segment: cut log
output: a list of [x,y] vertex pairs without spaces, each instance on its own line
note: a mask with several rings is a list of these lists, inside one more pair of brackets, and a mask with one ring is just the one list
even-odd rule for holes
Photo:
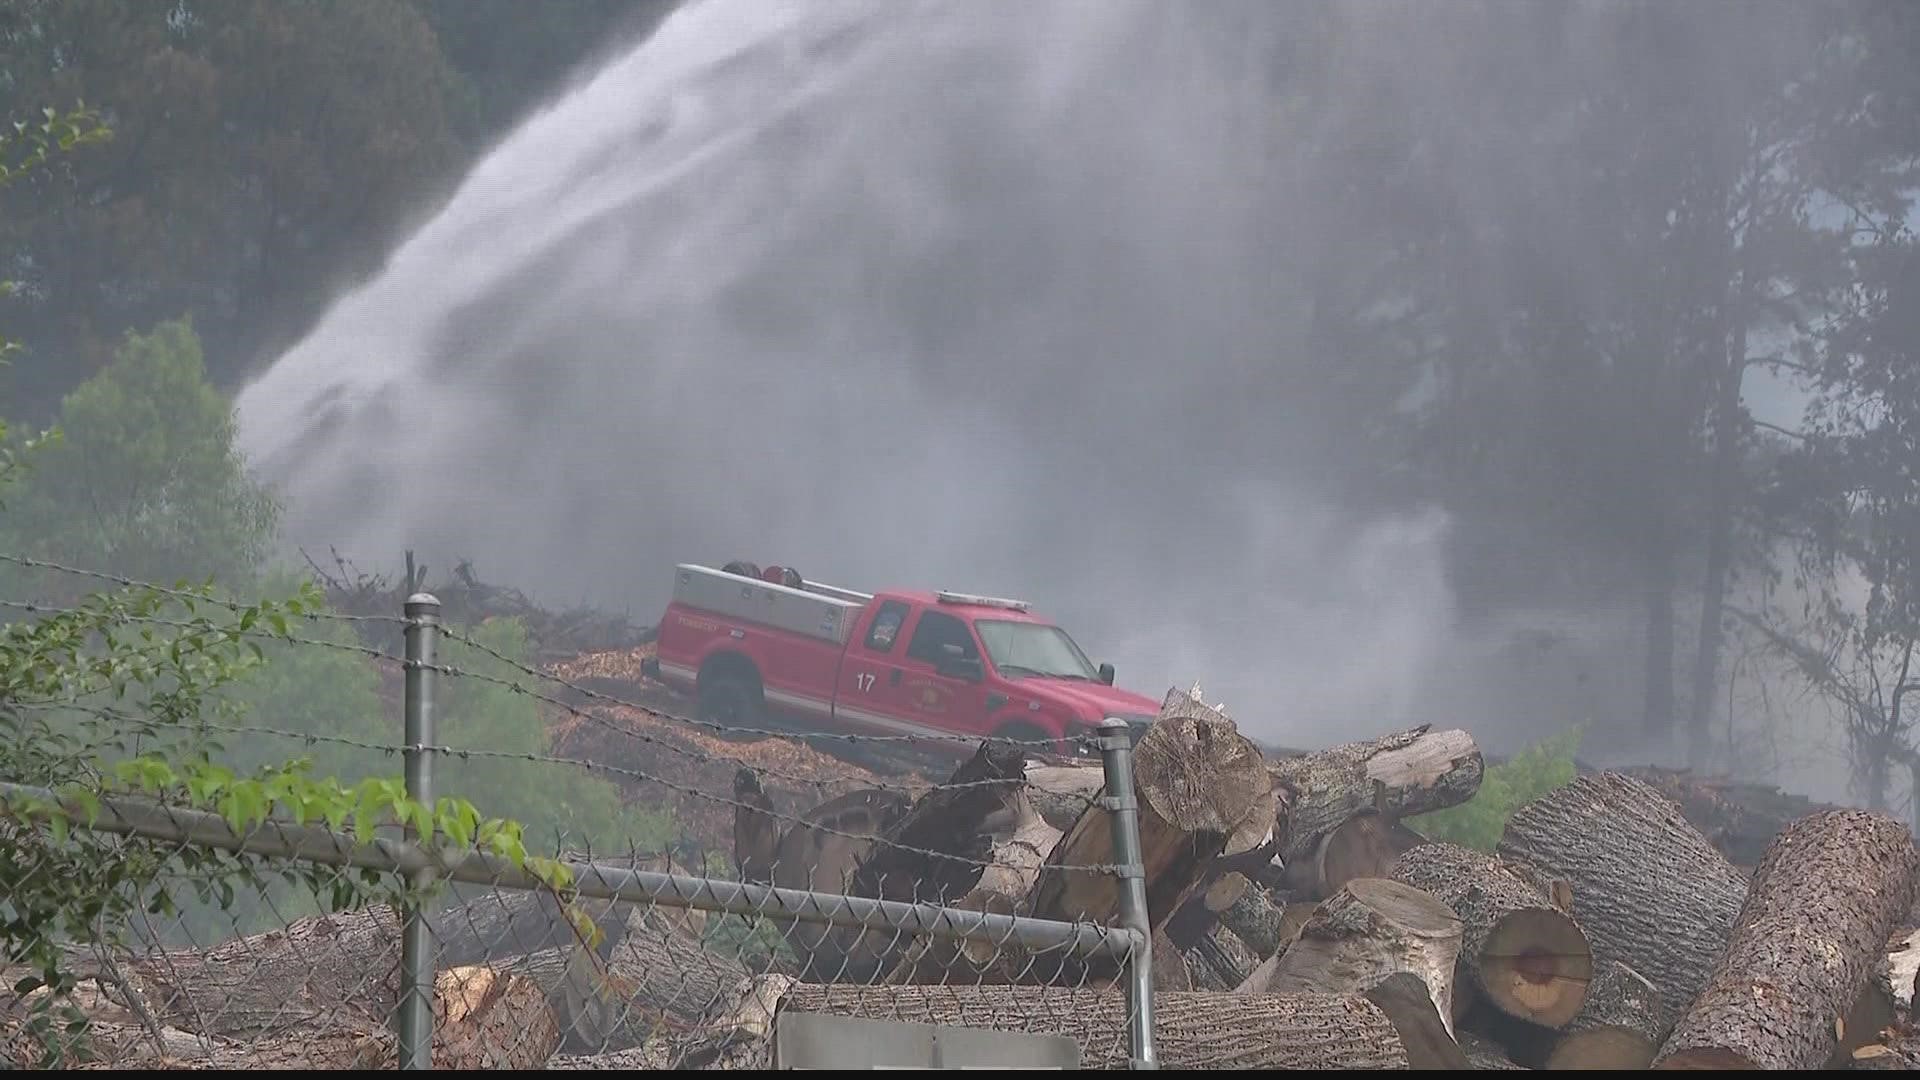
[[1452,1070],[1469,1068],[1467,1058],[1455,1041],[1442,1015],[1435,1010],[1433,993],[1422,979],[1408,971],[1400,971],[1374,982],[1362,995],[1386,1014],[1398,1033],[1407,1052],[1410,1068],[1417,1070]]
[[[1255,887],[1244,890],[1219,916],[1220,923],[1232,932],[1259,956],[1264,959],[1279,951],[1303,922],[1304,917],[1288,925],[1286,917],[1287,909],[1275,903],[1271,896],[1262,888]],[[1304,905],[1304,910],[1309,914],[1315,905]]]
[[[138,955],[126,965],[163,1025],[210,1035],[243,1035],[313,1024],[382,1024],[390,1015],[399,990],[400,926],[393,910],[384,905],[293,920],[284,928],[233,940],[208,950],[176,950]],[[487,964],[545,949],[584,947],[579,933],[550,892],[487,890],[472,898],[430,914],[428,921],[436,939],[436,963],[446,967]],[[573,906],[591,917],[602,933],[602,953],[619,941],[630,906],[581,898]]]
[[1485,763],[1471,735],[1455,728],[1436,732],[1423,726],[1270,764],[1273,781],[1292,802],[1281,854],[1290,871],[1289,880],[1318,900],[1330,892],[1320,879],[1320,861],[1328,836],[1355,817],[1376,813],[1391,823],[1413,815],[1454,806],[1469,800],[1479,789]]
[[1824,1067],[1830,1069],[1846,1068],[1856,1050],[1879,1041],[1885,1032],[1896,1023],[1898,1012],[1891,985],[1889,958],[1882,956],[1842,1023],[1838,1042]]
[[927,792],[861,858],[850,889],[852,895],[939,905],[952,904],[974,888],[990,860],[993,834],[1009,830],[1023,812],[1019,796],[1024,783],[1025,758],[1020,748],[988,741],[954,772],[946,783]]
[[[911,801],[903,794],[891,790],[865,789],[846,793],[803,814],[782,835],[770,873],[775,887],[834,893],[849,893],[863,858],[911,809]],[[780,929],[799,966],[799,977],[827,980],[850,977],[865,982],[884,961],[897,935],[840,930],[829,925],[798,920],[781,920]]]
[[[970,893],[953,906],[957,909],[1015,916],[1036,882],[1041,865],[1063,834],[1036,813],[1023,792],[1015,791],[1009,810],[1011,824],[1012,834],[996,838],[988,857],[989,864]],[[884,981],[892,984],[931,983],[974,985],[1015,981],[1032,966],[1022,949],[1013,942],[998,943],[915,936],[902,944],[900,958]]]
[[742,882],[769,885],[781,831],[773,802],[762,787],[757,774],[751,769],[742,766],[736,773],[733,788],[734,815],[733,832],[734,857],[737,875]]
[[1570,883],[1572,914],[1588,936],[1598,957],[1622,962],[1656,986],[1662,1006],[1661,1027],[1670,1029],[1681,1011],[1698,995],[1727,941],[1747,891],[1746,879],[1687,820],[1675,803],[1644,783],[1617,773],[1584,776],[1527,804],[1510,818],[1496,852],[1506,861]]
[[[1169,693],[1165,709],[1133,750],[1133,770],[1150,927],[1157,928],[1186,900],[1252,809],[1272,791],[1259,748],[1238,732],[1231,721],[1177,690]],[[1112,865],[1114,858],[1110,813],[1097,807],[1082,814],[1049,856],[1030,899],[1028,913],[1039,918],[1113,925],[1117,920],[1120,891],[1115,877],[1108,873],[1058,868]]]
[[1192,949],[1205,939],[1223,912],[1239,899],[1250,886],[1248,879],[1240,873],[1229,873],[1222,876],[1210,876],[1203,889],[1191,896],[1165,924],[1170,940],[1183,951]]
[[[1407,1069],[1409,1060],[1396,1029],[1381,1009],[1362,996],[1305,994],[1240,997],[1200,992],[1164,992],[1155,995],[1155,1044],[1162,1069]],[[1127,1068],[1129,1063],[1128,1011],[1125,993],[1030,986],[943,987],[929,986],[864,987],[789,983],[777,997],[777,1014],[796,1012],[1065,1036],[1081,1044],[1083,1069]],[[772,1031],[729,1027],[714,1022],[691,1034],[659,1039],[647,1047],[646,1068],[772,1068]]]
[[1354,880],[1323,902],[1288,948],[1278,954],[1267,982],[1248,987],[1250,993],[1322,992],[1327,993],[1362,993],[1400,971],[1415,975],[1430,992],[1437,1020],[1451,1040],[1452,988],[1463,939],[1463,923],[1444,903],[1422,890],[1389,880],[1366,878]]
[[1888,944],[1889,982],[1900,1010],[1912,1014],[1920,1014],[1920,1001],[1916,1000],[1915,991],[1920,985],[1920,931],[1898,933]]
[[[480,966],[445,970],[436,975],[430,1067],[438,1070],[543,1069],[562,1039],[543,992],[531,981]],[[223,1042],[199,1049],[192,1057],[143,1061],[144,1067],[172,1070],[390,1070],[397,1066],[397,1040],[391,1030],[373,1025],[354,1027],[335,1025],[247,1042]]]
[[1363,878],[1387,878],[1400,857],[1427,840],[1404,825],[1378,814],[1366,813],[1342,824],[1327,834],[1311,865],[1316,866],[1307,891],[1319,895],[1331,896],[1350,881]]
[[1658,1025],[1662,1010],[1657,989],[1647,980],[1619,961],[1600,962],[1580,1013],[1565,1027],[1565,1035],[1555,1044],[1545,1063],[1548,1070],[1577,1070],[1610,1069],[1643,1070],[1649,1066],[1666,1034]]
[[1049,764],[1029,763],[1025,771],[1029,797],[1035,809],[1047,822],[1063,832],[1070,829],[1088,809],[1096,805],[1104,790],[1104,768],[1098,763],[1072,764]]
[[1766,851],[1725,951],[1697,999],[1693,1000],[1663,1047],[1656,1069],[1740,1068],[1811,1069],[1826,1063],[1844,1036],[1844,1023],[1883,956],[1894,926],[1913,903],[1920,858],[1909,829],[1885,814],[1854,809],[1815,813],[1786,827]]
[[1196,988],[1184,955],[1172,944],[1163,927],[1154,934],[1152,941],[1152,959],[1151,968],[1152,988],[1155,993],[1166,991],[1192,991]]
[[1493,856],[1450,843],[1427,843],[1406,853],[1395,867],[1392,879],[1430,893],[1451,908],[1464,924],[1461,965],[1482,997],[1506,1014],[1548,1027],[1561,1028],[1579,1012],[1592,974],[1592,955],[1586,937],[1573,917],[1561,911],[1524,877]]
[[1228,992],[1236,991],[1262,963],[1246,944],[1224,926],[1214,925],[1203,939],[1185,954],[1195,989]]

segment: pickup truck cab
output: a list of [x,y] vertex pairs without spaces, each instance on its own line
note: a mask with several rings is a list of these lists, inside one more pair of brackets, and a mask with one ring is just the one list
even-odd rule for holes
[[[858,592],[804,580],[790,569],[729,562],[723,570],[685,563],[676,567],[673,596],[657,630],[656,655],[643,666],[647,675],[694,697],[701,719],[725,727],[754,727],[771,719],[795,722],[815,730],[1001,738],[1032,742],[1054,740],[1057,753],[1074,754],[1079,736],[1110,716],[1127,721],[1136,739],[1158,715],[1159,701],[1114,687],[1112,665],[1094,665],[1065,631],[1035,614],[1021,601],[950,592]],[[972,743],[945,741],[953,753],[972,753]]]

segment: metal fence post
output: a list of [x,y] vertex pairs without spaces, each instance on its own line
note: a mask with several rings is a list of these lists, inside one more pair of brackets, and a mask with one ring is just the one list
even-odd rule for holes
[[1101,804],[1111,813],[1115,860],[1118,865],[1122,922],[1133,938],[1129,959],[1128,984],[1131,1058],[1130,1067],[1136,1069],[1158,1069],[1158,1059],[1154,1048],[1150,926],[1145,891],[1145,879],[1132,770],[1132,742],[1126,721],[1110,717],[1101,722],[1098,742],[1104,766],[1105,794]]
[[[410,595],[405,604],[404,778],[410,799],[433,806],[431,748],[434,738],[433,705],[435,646],[440,620],[441,602],[425,592]],[[426,913],[416,904],[409,904],[404,913],[398,1026],[400,1069],[431,1069],[432,999],[435,961]],[[424,872],[408,880],[410,885],[425,886],[429,878]],[[433,838],[418,837],[422,843]]]

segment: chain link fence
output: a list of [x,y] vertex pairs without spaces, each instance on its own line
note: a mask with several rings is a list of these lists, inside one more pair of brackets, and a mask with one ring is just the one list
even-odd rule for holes
[[[201,717],[188,724],[195,738],[245,742],[252,760],[279,760],[262,742],[335,750],[396,781],[361,783],[355,804],[327,803],[300,780],[249,788],[239,779],[100,774],[98,785],[39,786],[33,777],[0,777],[0,848],[7,856],[0,907],[10,953],[0,998],[0,1052],[12,1067],[415,1068],[761,1068],[775,1064],[783,1016],[827,1017],[1068,1036],[1086,1067],[1151,1065],[1150,953],[1128,738],[1121,723],[1088,739],[1102,763],[1079,762],[1077,788],[1043,795],[1026,784],[1035,746],[720,729],[526,666],[480,634],[440,626],[437,601],[421,595],[394,619],[352,619],[374,635],[328,638],[241,625],[222,631],[304,650],[341,652],[382,667],[399,740]],[[469,721],[493,699],[458,696],[471,687],[539,704],[559,719],[552,739],[484,746]],[[57,710],[61,721],[129,728],[133,714],[67,698],[0,701],[10,718]],[[924,767],[880,774],[810,750],[818,742],[926,754]],[[540,828],[482,816],[499,803],[534,807]],[[198,620],[134,613],[131,625],[196,628]],[[597,786],[619,793],[616,807],[588,821]],[[874,1048],[855,1039],[835,1051],[856,1068]],[[142,730],[134,750],[158,746],[163,732]],[[34,616],[71,610],[12,601]]]

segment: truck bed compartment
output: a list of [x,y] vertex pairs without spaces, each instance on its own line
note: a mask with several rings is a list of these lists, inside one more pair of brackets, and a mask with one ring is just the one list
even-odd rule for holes
[[844,645],[864,605],[850,600],[756,580],[692,564],[677,565],[672,599],[678,604]]

